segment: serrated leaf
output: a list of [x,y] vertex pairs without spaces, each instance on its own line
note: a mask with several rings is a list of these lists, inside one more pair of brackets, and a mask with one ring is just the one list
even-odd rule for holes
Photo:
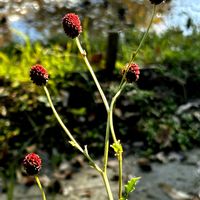
[[125,191],[127,194],[134,191],[135,189],[135,187],[139,179],[141,179],[141,177],[135,177],[130,180],[128,182],[125,186]]
[[123,198],[125,198],[122,200],[126,200],[128,198],[129,194],[130,193],[134,191],[137,183],[140,178],[141,180],[141,177],[135,177],[131,179],[130,179],[125,186],[125,194]]

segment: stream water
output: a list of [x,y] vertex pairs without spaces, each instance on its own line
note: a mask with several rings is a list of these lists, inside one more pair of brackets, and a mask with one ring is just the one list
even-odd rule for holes
[[[57,35],[62,33],[61,23],[61,19],[64,14],[68,12],[78,12],[82,20],[86,18],[89,20],[90,31],[95,29],[107,31],[111,29],[118,29],[137,27],[145,27],[149,20],[151,13],[150,4],[148,0],[122,0],[84,0],[80,1],[76,0],[32,0],[34,1],[26,0],[0,0],[0,46],[12,40],[16,40],[16,35],[12,33],[11,29],[15,29],[28,35],[32,41],[39,40],[44,41]],[[159,6],[158,13],[153,27],[156,32],[160,33],[172,27],[178,27],[182,30],[184,34],[190,34],[194,26],[199,30],[200,24],[200,5],[199,0],[169,0]]]

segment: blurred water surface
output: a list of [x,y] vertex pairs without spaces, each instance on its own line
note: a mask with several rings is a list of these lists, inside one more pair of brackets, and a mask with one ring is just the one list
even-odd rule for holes
[[[124,29],[136,27],[143,28],[147,25],[151,15],[152,7],[148,0],[80,0],[32,0],[34,1],[26,0],[0,0],[0,46],[4,45],[5,43],[18,38],[11,32],[11,28],[18,30],[28,35],[32,41],[36,40],[40,40],[44,42],[55,36],[63,33],[61,25],[61,19],[64,14],[68,12],[74,12],[79,13],[81,20],[86,20],[87,28],[91,33],[95,32],[105,34],[107,31],[114,30],[120,31]],[[172,27],[181,29],[184,34],[190,34],[194,25],[199,31],[200,21],[200,5],[199,0],[169,0],[160,5],[159,4],[157,17],[155,18],[154,25],[154,30],[159,33],[164,31]]]

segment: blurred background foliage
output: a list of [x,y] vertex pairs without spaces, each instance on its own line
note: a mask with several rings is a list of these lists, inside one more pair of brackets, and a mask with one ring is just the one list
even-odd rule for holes
[[[101,146],[102,142],[105,125],[105,114],[101,100],[76,48],[75,44],[73,40],[66,40],[66,45],[57,43],[46,46],[37,42],[33,43],[24,35],[25,44],[11,44],[2,49],[0,56],[1,64],[1,105],[0,109],[1,117],[0,121],[1,125],[1,130],[0,141],[3,142],[13,141],[13,145],[21,145],[24,138],[34,139],[36,143],[46,141],[50,149],[54,141],[54,137],[49,137],[50,132],[55,136],[54,129],[59,130],[57,123],[52,115],[42,89],[33,85],[29,79],[29,68],[36,63],[40,63],[48,69],[51,77],[48,84],[54,99],[54,103],[68,125],[82,141],[88,143],[88,138],[92,145]],[[166,147],[174,147],[184,149],[191,146],[200,140],[199,133],[199,115],[195,108],[198,107],[199,89],[199,78],[198,73],[200,69],[199,63],[200,59],[199,54],[199,47],[200,35],[194,31],[193,35],[183,36],[179,30],[170,30],[160,35],[151,32],[136,61],[142,67],[141,76],[136,87],[128,86],[117,104],[116,130],[124,142],[133,142],[138,138],[148,146],[158,149]],[[106,94],[109,99],[116,89],[120,80],[120,70],[126,63],[131,53],[132,49],[136,48],[141,35],[140,31],[135,31],[126,33],[126,37],[120,40],[120,47],[118,53],[118,58],[113,76],[109,80],[103,76],[104,72],[103,64],[104,60],[104,44],[97,40],[96,45],[98,46],[103,58],[96,63],[93,63]],[[88,54],[91,61],[93,56],[98,56],[95,52],[95,45],[88,40],[86,46],[90,46]],[[177,113],[181,105],[188,105],[189,109]],[[23,139],[19,142],[14,142],[19,138]],[[65,141],[61,136],[60,142]],[[48,143],[47,140],[53,140]],[[44,141],[45,134],[47,137]]]
[[[96,155],[102,155],[102,151],[105,132],[106,113],[104,106],[73,40],[67,39],[63,32],[59,32],[49,37],[44,37],[44,41],[34,39],[17,29],[12,29],[13,34],[19,39],[10,41],[6,45],[2,45],[0,54],[0,169],[15,168],[9,164],[14,158],[20,162],[23,154],[31,149],[44,151],[49,153],[52,160],[57,164],[62,158],[61,153],[70,158],[74,155],[74,151],[68,143],[66,137],[52,113],[42,88],[34,86],[29,79],[29,70],[32,65],[40,63],[49,71],[50,77],[48,85],[55,106],[66,124],[81,144],[87,144],[91,152]],[[135,60],[141,66],[141,73],[139,81],[134,86],[129,84],[117,102],[114,117],[117,135],[125,146],[126,152],[144,151],[151,153],[161,151],[186,150],[200,144],[200,94],[199,90],[200,80],[199,74],[200,70],[200,34],[197,27],[190,25],[190,34],[185,35],[180,28],[171,28],[161,33],[151,31]],[[119,35],[119,41],[115,68],[111,76],[107,76],[105,67],[107,43],[107,32],[101,31],[102,35],[97,34],[99,29],[92,31],[92,27],[96,22],[92,17],[86,16],[83,20],[84,30],[80,37],[83,46],[86,50],[90,61],[95,70],[109,101],[115,92],[121,79],[120,71],[130,58],[132,51],[136,49],[142,36],[143,31],[139,18],[128,15],[126,28],[122,29],[122,21],[116,22],[113,16],[115,23],[111,29],[112,22],[103,25],[109,30],[117,31]],[[150,5],[137,3],[136,8],[142,8],[139,13],[146,15],[145,11]],[[123,8],[120,12],[119,1],[114,8],[111,1],[110,9],[116,8],[122,18]],[[133,21],[139,23],[136,27],[128,22]],[[130,1],[125,4],[130,12]],[[61,12],[58,8],[58,12],[63,13],[67,11],[62,7]],[[78,10],[84,16],[80,6]],[[149,17],[144,19],[145,25]],[[100,9],[104,8],[100,3]],[[55,16],[61,18],[61,14]],[[98,28],[103,29],[99,24]]]

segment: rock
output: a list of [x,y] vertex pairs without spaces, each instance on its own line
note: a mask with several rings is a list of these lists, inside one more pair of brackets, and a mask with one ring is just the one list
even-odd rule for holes
[[63,194],[64,196],[68,196],[70,193],[74,191],[74,189],[70,184],[68,187],[64,187],[63,190]]
[[84,166],[84,157],[81,155],[77,155],[79,156],[74,157],[71,162],[72,166],[76,168],[80,168]]
[[49,185],[48,190],[48,192],[53,193],[58,193],[56,194],[63,193],[62,191],[62,187],[60,181],[56,180],[55,180],[51,182],[51,185]]
[[63,162],[62,162],[58,169],[58,170],[53,173],[53,177],[60,180],[67,179],[71,179],[73,174],[73,171],[71,165],[70,166],[69,162],[65,161]]
[[108,168],[117,169],[118,167],[118,162],[117,158],[115,159],[109,160],[108,164]]
[[162,188],[163,191],[170,197],[174,200],[192,200],[193,198],[194,197],[188,194],[183,191],[177,190],[172,186],[164,183],[160,183],[162,184],[159,184],[160,188]]
[[152,171],[152,166],[151,168],[150,160],[146,158],[139,158],[137,162],[137,163],[139,167],[142,171],[148,172]]
[[164,153],[165,152],[160,152],[155,155],[151,157],[153,158],[150,158],[155,161],[157,161],[161,163],[167,163],[168,161],[167,155],[166,157]]

